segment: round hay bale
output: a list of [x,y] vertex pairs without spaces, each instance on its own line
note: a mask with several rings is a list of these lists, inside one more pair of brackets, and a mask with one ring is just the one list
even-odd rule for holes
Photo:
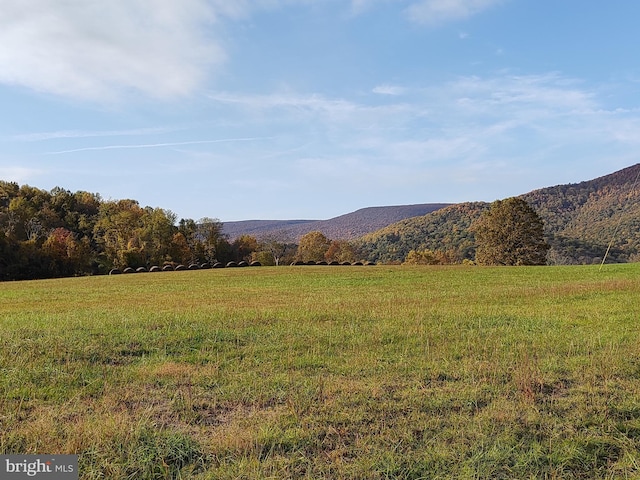
[[136,273],[134,269],[130,267],[126,267],[123,271],[124,274]]
[[175,268],[171,265],[168,264],[163,266],[162,271],[173,271],[174,269]]
[[258,267],[262,266],[261,262],[257,261],[252,261],[250,264],[251,267]]
[[307,260],[306,265],[316,265],[316,262],[312,260],[308,261]]
[[151,267],[150,266],[149,272],[160,272],[161,270],[161,268],[159,266],[155,265]]
[[188,268],[184,265],[181,264],[175,267],[175,271],[182,271],[187,269]]
[[211,265],[210,264],[205,262],[206,263],[202,263],[200,266],[201,269],[210,269],[211,267]]
[[200,266],[198,264],[192,263],[194,264],[190,264],[188,267],[189,270],[196,270],[200,269]]
[[122,272],[121,270],[117,268],[114,268],[109,271],[109,275],[115,275],[122,274]]
[[224,264],[220,262],[215,262],[213,266],[213,268],[224,268]]
[[334,261],[329,262],[329,265],[333,266],[338,265],[339,265],[339,262],[334,260]]
[[315,265],[327,265],[329,264],[325,261],[320,261],[315,263],[317,264]]
[[351,266],[351,263],[347,261],[345,261],[339,264],[342,266]]
[[231,261],[226,264],[226,267],[238,267],[238,265],[235,261]]
[[238,267],[247,267],[248,265],[249,264],[245,261],[241,261],[238,263]]
[[147,271],[147,269],[143,266],[136,268],[136,273],[146,273]]
[[364,264],[367,266],[374,266],[377,264],[374,262],[369,261]]
[[363,266],[363,263],[358,261],[359,262],[354,262],[353,265],[356,266]]

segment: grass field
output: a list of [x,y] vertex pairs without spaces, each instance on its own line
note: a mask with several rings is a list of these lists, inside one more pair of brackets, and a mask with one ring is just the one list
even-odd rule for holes
[[608,265],[600,271],[597,267],[531,267],[503,268],[455,267],[268,267],[94,277],[0,284],[0,453],[78,453],[82,479],[133,479],[194,478],[198,479],[323,478],[354,479],[517,478],[640,478],[640,265]]

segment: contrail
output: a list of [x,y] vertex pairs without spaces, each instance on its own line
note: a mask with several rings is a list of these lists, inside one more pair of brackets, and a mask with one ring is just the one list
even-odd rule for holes
[[106,150],[125,149],[161,148],[163,147],[180,146],[202,144],[208,144],[230,142],[242,142],[264,140],[271,139],[275,137],[248,137],[246,138],[235,138],[211,140],[190,141],[182,142],[159,143],[151,144],[123,145],[113,145],[90,147],[86,147],[74,149],[50,152],[44,153],[47,155],[56,155],[88,151]]

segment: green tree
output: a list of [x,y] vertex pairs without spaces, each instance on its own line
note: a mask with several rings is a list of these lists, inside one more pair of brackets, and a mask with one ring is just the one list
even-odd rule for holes
[[428,249],[416,251],[417,250],[410,250],[403,264],[408,265],[437,265],[441,263],[437,256],[436,252]]
[[226,249],[228,244],[222,232],[223,228],[223,224],[218,219],[214,218],[204,217],[199,220],[196,225],[196,239],[199,244],[197,248],[197,255],[202,261],[206,261],[212,263],[216,261]]
[[171,260],[170,250],[173,237],[177,231],[177,227],[175,226],[176,216],[173,212],[159,208],[144,207],[145,213],[142,230],[142,237],[144,249],[145,262],[147,266],[156,265],[161,265],[165,262]]
[[90,251],[88,238],[84,237],[81,241],[77,240],[72,232],[64,228],[57,228],[51,232],[43,244],[42,251],[48,260],[48,266],[49,276],[70,276],[81,273],[86,273],[90,271]]
[[544,239],[544,225],[542,219],[528,203],[519,198],[512,197],[492,203],[490,209],[484,212],[478,220],[472,225],[471,230],[475,233],[476,243],[476,263],[483,265],[545,265],[548,247]]
[[115,267],[122,268],[129,266],[134,266],[138,263],[144,265],[143,244],[142,237],[144,224],[145,210],[139,206],[138,201],[128,199],[122,200],[105,202],[100,207],[99,216],[94,228],[94,237],[104,254],[107,268]]
[[261,237],[260,244],[261,252],[257,252],[253,259],[261,262],[266,265],[272,265],[279,266],[282,262],[282,260],[292,256],[296,251],[297,246],[287,240],[287,234],[284,232],[278,232]]
[[313,231],[306,234],[300,238],[296,258],[304,262],[314,261],[316,262],[323,261],[331,243],[324,234],[318,231]]

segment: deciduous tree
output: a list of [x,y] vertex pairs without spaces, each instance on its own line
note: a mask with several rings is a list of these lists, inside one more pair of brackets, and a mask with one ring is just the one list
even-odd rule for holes
[[325,259],[329,262],[333,261],[344,262],[356,262],[356,254],[355,249],[351,243],[345,240],[333,240],[328,249],[325,253]]
[[306,234],[300,238],[296,258],[304,262],[315,261],[323,261],[326,253],[331,243],[324,234],[318,231],[313,231]]
[[494,202],[471,227],[476,239],[476,263],[486,265],[544,265],[546,261],[546,255],[549,247],[544,239],[544,227],[543,222],[533,208],[523,200],[519,198],[512,197],[507,199]]

